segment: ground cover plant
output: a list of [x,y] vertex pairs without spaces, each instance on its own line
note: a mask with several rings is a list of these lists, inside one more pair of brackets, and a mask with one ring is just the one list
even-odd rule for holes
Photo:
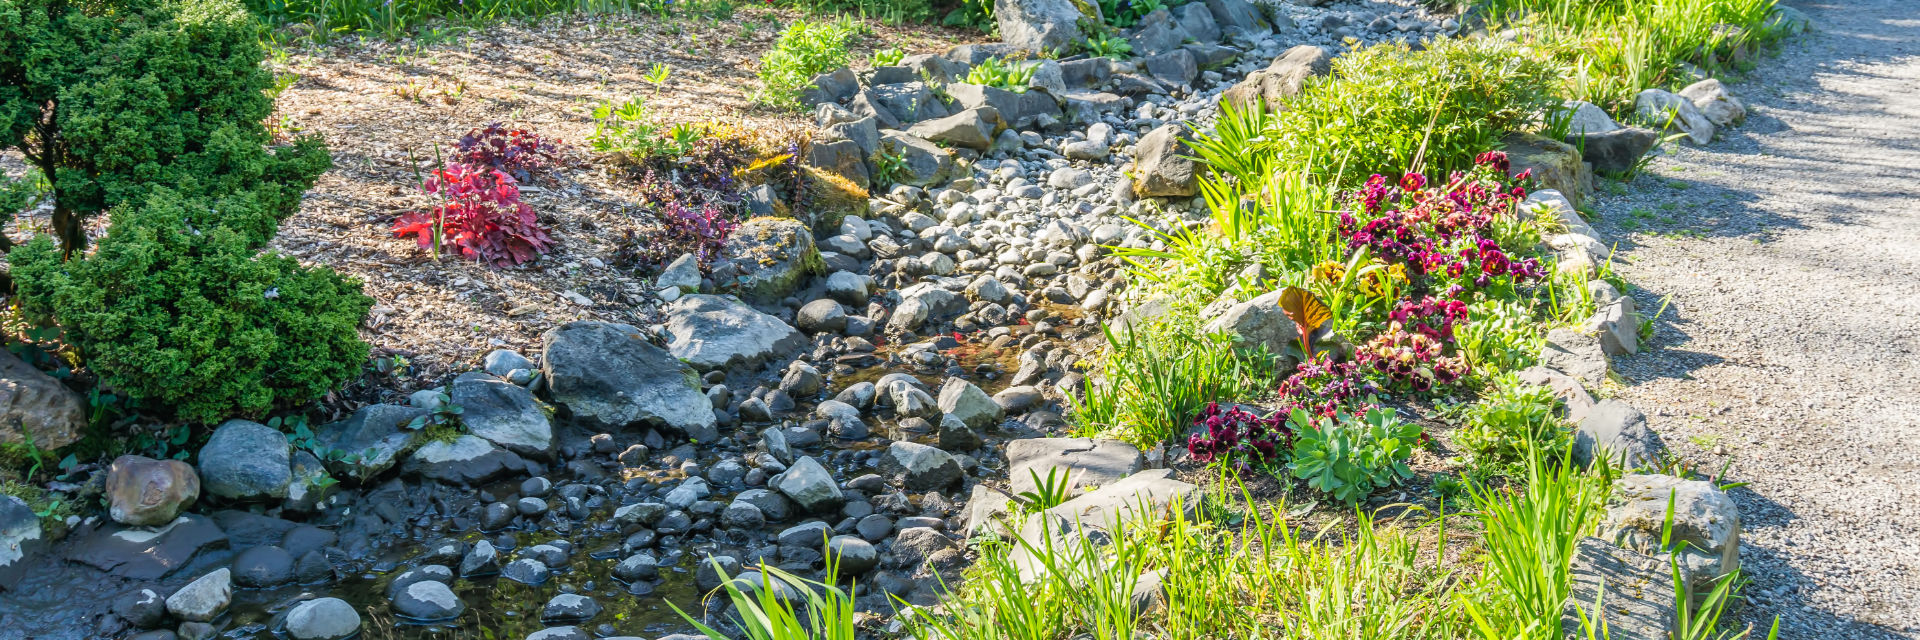
[[1746,64],[1757,48],[1769,45],[1782,35],[1771,21],[1777,0],[1672,0],[1661,2],[1550,0],[1486,0],[1479,4],[1497,27],[1515,26],[1527,30],[1532,42],[1561,68],[1561,91],[1566,97],[1596,103],[1617,116],[1631,112],[1634,95],[1647,88],[1677,88],[1694,81],[1689,65],[1708,77]]
[[860,34],[860,26],[847,17],[833,20],[796,20],[786,27],[772,49],[762,57],[758,74],[763,86],[756,98],[773,106],[798,108],[798,92],[808,87],[816,75],[847,65],[850,59],[847,48],[851,40]]

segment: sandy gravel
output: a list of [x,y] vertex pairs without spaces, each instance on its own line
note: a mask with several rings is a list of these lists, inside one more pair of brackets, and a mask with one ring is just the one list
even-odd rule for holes
[[1735,492],[1746,526],[1741,555],[1753,581],[1741,619],[1763,628],[1776,614],[1784,620],[1782,638],[1920,638],[1920,403],[1920,160],[1920,4],[1910,0],[1839,0],[1797,4],[1812,16],[1819,32],[1792,42],[1734,87],[1752,108],[1749,121],[1703,149],[1685,149],[1654,162],[1654,170],[1598,201],[1602,232],[1619,241],[1624,262],[1615,266],[1641,289],[1634,294],[1644,310],[1672,301],[1658,325],[1655,350],[1617,363],[1628,385],[1615,393],[1646,412],[1669,446],[1705,474],[1751,484]]

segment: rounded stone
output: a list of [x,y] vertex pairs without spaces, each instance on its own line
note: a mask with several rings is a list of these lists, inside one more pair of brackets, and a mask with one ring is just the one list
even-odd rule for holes
[[429,580],[423,580],[409,585],[391,602],[395,614],[416,621],[434,621],[453,619],[465,611],[465,605],[445,583]]
[[279,586],[292,581],[294,577],[295,560],[291,554],[278,546],[263,545],[246,549],[232,560],[233,581],[239,586],[249,588],[267,588]]
[[294,640],[341,640],[355,636],[360,631],[361,620],[356,610],[344,600],[329,597],[312,600],[295,605],[288,613],[286,620],[287,635]]

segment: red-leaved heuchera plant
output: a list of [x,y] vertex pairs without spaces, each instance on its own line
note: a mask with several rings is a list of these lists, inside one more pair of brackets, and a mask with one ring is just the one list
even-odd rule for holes
[[532,208],[521,201],[518,185],[513,177],[501,170],[458,163],[450,163],[427,178],[422,186],[423,191],[441,196],[440,203],[429,211],[408,212],[395,221],[394,234],[399,237],[415,236],[421,247],[437,249],[439,245],[450,246],[466,257],[500,267],[519,265],[532,260],[550,250],[553,240],[538,223]]

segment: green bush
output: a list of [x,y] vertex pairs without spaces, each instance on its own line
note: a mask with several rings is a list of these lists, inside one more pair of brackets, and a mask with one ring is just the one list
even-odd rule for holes
[[1550,65],[1494,39],[1438,39],[1416,52],[1401,44],[1383,44],[1359,49],[1335,59],[1332,76],[1311,82],[1276,119],[1282,156],[1310,162],[1324,176],[1343,175],[1348,183],[1363,180],[1372,173],[1394,176],[1423,167],[1426,174],[1439,176],[1469,167],[1477,154],[1497,147],[1504,134],[1537,125],[1559,102],[1553,95],[1559,81]]
[[1413,475],[1406,463],[1410,458],[1413,446],[1423,433],[1419,425],[1398,419],[1393,409],[1373,408],[1362,415],[1342,414],[1337,418],[1314,419],[1303,410],[1295,409],[1289,421],[1297,437],[1292,451],[1293,461],[1288,465],[1296,478],[1305,479],[1309,487],[1344,502],[1357,503],[1375,490],[1398,484]]
[[[85,247],[84,219],[122,203],[141,202],[159,184],[185,195],[215,195],[246,187],[269,217],[247,221],[249,236],[271,235],[271,224],[296,209],[300,195],[331,162],[318,140],[305,140],[277,152],[266,149],[270,139],[262,123],[272,113],[272,75],[260,65],[264,57],[258,24],[239,3],[228,0],[113,0],[93,3],[58,0],[0,0],[0,149],[15,148],[52,183],[54,230],[68,254]],[[12,244],[0,238],[0,249]]]
[[61,252],[46,235],[18,247],[9,255],[23,310],[30,318],[56,321],[102,384],[155,406],[168,407],[182,420],[212,422],[234,414],[257,415],[283,403],[308,401],[357,374],[370,349],[357,336],[357,326],[373,304],[357,283],[327,270],[303,267],[291,258],[259,251],[264,241],[256,229],[271,226],[273,193],[240,192],[219,198],[185,196],[157,187],[142,201],[115,208],[110,229],[91,256],[62,261]]
[[1461,409],[1461,423],[1454,440],[1468,456],[1470,464],[1482,475],[1515,475],[1521,472],[1531,449],[1546,459],[1558,459],[1571,445],[1571,432],[1556,414],[1560,403],[1550,388],[1521,383],[1513,373],[1496,377],[1486,396],[1479,401]]
[[796,20],[784,30],[771,50],[762,57],[758,75],[764,86],[757,98],[764,103],[783,107],[798,108],[798,93],[809,86],[815,76],[849,64],[848,44],[859,31],[859,25],[844,17],[833,21],[818,21]]

